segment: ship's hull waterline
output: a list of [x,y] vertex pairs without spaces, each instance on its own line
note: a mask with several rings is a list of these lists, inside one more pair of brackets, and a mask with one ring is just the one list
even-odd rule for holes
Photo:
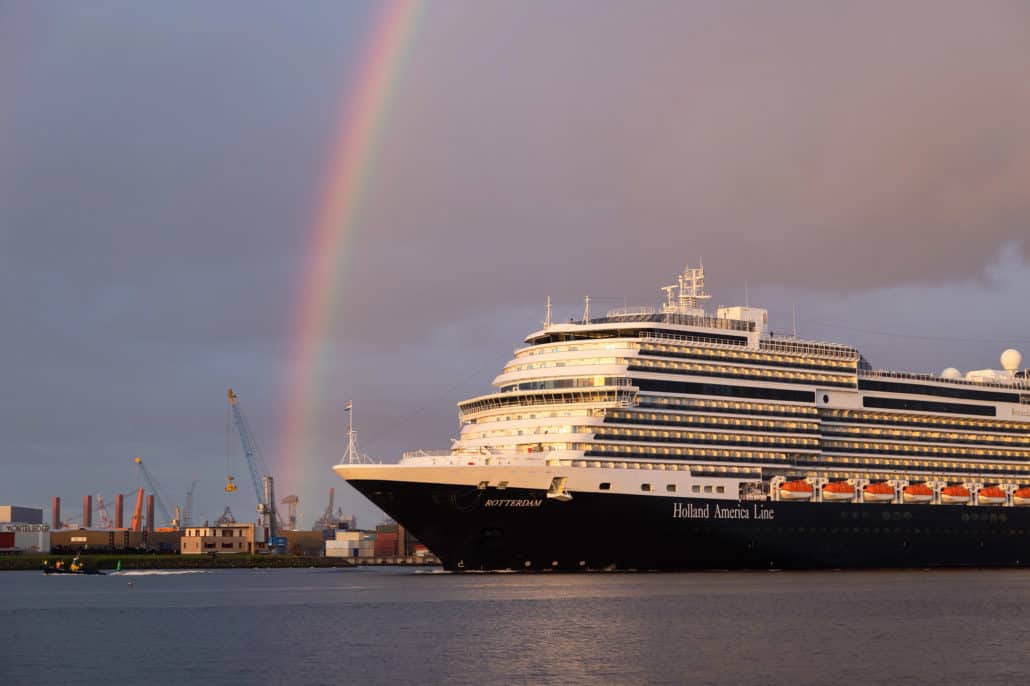
[[1030,564],[1030,508],[913,504],[715,500],[627,494],[571,493],[572,499],[564,502],[549,498],[545,489],[479,487],[462,484],[353,479],[349,482],[430,548],[450,571],[507,570],[525,571],[786,569],[974,567],[1015,567]]

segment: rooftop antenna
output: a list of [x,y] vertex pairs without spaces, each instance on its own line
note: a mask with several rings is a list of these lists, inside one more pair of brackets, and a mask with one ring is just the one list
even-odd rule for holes
[[546,308],[546,317],[544,323],[544,328],[549,329],[552,324],[552,308],[551,297],[547,295]]
[[749,294],[748,281],[745,281],[745,307],[749,309]]
[[793,317],[793,338],[797,339],[797,310],[796,303],[792,305]]
[[590,308],[590,296],[586,294],[585,301],[585,305],[582,322],[584,324],[588,323],[590,316],[589,312]]

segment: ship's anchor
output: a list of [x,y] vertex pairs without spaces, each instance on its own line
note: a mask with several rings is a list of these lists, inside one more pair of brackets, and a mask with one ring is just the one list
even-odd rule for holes
[[568,502],[574,497],[568,491],[566,486],[568,477],[561,477],[554,477],[547,492],[547,498],[561,502]]

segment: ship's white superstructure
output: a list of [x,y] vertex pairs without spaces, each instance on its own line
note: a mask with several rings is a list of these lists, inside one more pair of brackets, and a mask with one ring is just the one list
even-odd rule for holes
[[974,373],[960,378],[872,370],[853,347],[771,335],[766,310],[753,307],[722,307],[711,317],[699,305],[706,298],[703,268],[687,269],[666,292],[662,307],[615,310],[602,317],[547,325],[529,336],[492,383],[496,391],[459,403],[460,436],[445,454],[410,453],[401,463],[415,465],[428,459],[468,466],[507,462],[604,466],[619,469],[687,470],[699,475],[739,477],[746,482],[805,479],[812,482],[895,483],[899,490],[909,483],[994,485],[1013,491],[1030,485],[1030,388],[1025,378],[1017,376],[1018,352],[1006,351],[1006,370]]
[[951,368],[938,375],[874,370],[854,347],[772,334],[766,310],[748,305],[705,310],[704,269],[687,268],[665,292],[659,307],[623,308],[592,318],[588,302],[581,320],[552,322],[550,302],[543,328],[530,334],[493,381],[493,391],[458,403],[460,434],[448,451],[406,453],[398,465],[338,465],[335,471],[352,482],[437,484],[479,489],[491,503],[505,489],[534,490],[566,505],[579,494],[661,499],[698,498],[712,501],[818,503],[1020,508],[1030,504],[1030,380],[1017,350],[1006,350],[1001,369],[963,373]]

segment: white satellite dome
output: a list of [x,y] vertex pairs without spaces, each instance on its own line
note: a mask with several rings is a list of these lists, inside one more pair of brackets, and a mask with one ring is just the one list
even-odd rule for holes
[[1003,352],[1000,359],[1003,369],[1010,372],[1014,372],[1019,369],[1022,362],[1022,354],[1017,350],[1009,348]]
[[958,369],[953,367],[949,367],[942,371],[941,376],[946,379],[960,379],[962,375]]

